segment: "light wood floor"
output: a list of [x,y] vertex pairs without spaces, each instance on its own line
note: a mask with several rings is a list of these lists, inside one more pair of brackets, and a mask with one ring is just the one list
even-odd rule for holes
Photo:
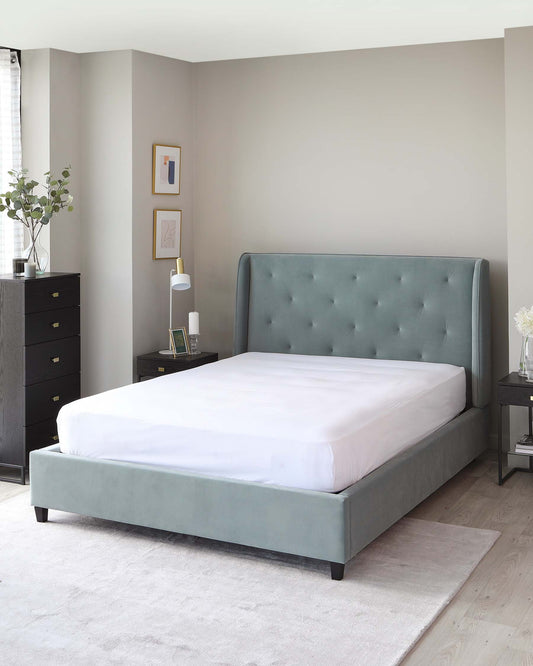
[[[425,634],[404,661],[404,666],[433,666],[449,664],[471,666],[533,666],[533,474],[516,473],[502,488],[496,484],[496,463],[491,453],[481,460],[474,462],[409,514],[412,517],[454,524],[498,530],[502,535],[455,598]],[[28,487],[0,482],[0,502],[18,493],[28,491]]]

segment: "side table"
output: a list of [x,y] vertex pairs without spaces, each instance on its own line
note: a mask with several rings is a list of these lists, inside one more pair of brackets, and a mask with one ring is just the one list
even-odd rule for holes
[[214,362],[218,360],[218,353],[210,352],[202,352],[198,354],[181,355],[177,356],[167,355],[161,355],[157,351],[137,356],[137,378],[139,382],[142,377],[149,376],[154,377],[186,370],[194,368],[205,364]]
[[501,379],[497,383],[497,401],[499,406],[498,419],[498,484],[501,485],[511,476],[517,471],[533,472],[533,456],[523,453],[518,453],[511,449],[512,453],[529,458],[529,464],[528,468],[515,467],[510,469],[504,476],[503,471],[503,455],[502,442],[503,438],[502,425],[503,408],[511,405],[527,407],[529,419],[529,436],[533,435],[532,427],[533,395],[533,383],[528,382],[516,372],[514,372]]

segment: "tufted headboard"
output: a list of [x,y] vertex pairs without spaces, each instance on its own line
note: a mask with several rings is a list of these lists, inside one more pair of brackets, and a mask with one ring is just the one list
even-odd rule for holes
[[305,254],[243,254],[238,269],[234,354],[252,351],[423,361],[451,364],[464,367],[467,374],[467,401],[469,406],[484,407],[490,400],[490,344],[489,269],[487,260],[471,258]]

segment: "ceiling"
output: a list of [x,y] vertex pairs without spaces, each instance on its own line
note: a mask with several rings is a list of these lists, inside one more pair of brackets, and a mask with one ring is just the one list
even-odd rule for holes
[[19,3],[5,1],[0,16],[0,45],[22,49],[53,48],[81,52],[134,49],[194,62],[267,56],[503,37],[504,28],[533,25],[533,0],[67,0],[25,0]]

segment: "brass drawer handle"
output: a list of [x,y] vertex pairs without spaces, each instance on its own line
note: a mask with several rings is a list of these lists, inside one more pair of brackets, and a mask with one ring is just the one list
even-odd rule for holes
[[54,435],[53,434],[52,439],[55,443],[56,440],[57,442],[59,438],[58,439],[58,435]]
[[165,368],[163,367],[158,367],[158,371],[161,372],[165,372]]
[[54,402],[58,402],[60,398],[60,396],[58,395],[56,395],[52,397],[52,401]]
[[56,357],[51,357],[50,360],[53,364],[56,364],[60,362],[60,357],[58,356],[54,356]]
[[52,328],[56,329],[60,327],[60,322],[53,322],[50,324]]
[[52,292],[51,295],[52,298],[58,298],[60,294],[60,292],[58,291],[54,292]]

